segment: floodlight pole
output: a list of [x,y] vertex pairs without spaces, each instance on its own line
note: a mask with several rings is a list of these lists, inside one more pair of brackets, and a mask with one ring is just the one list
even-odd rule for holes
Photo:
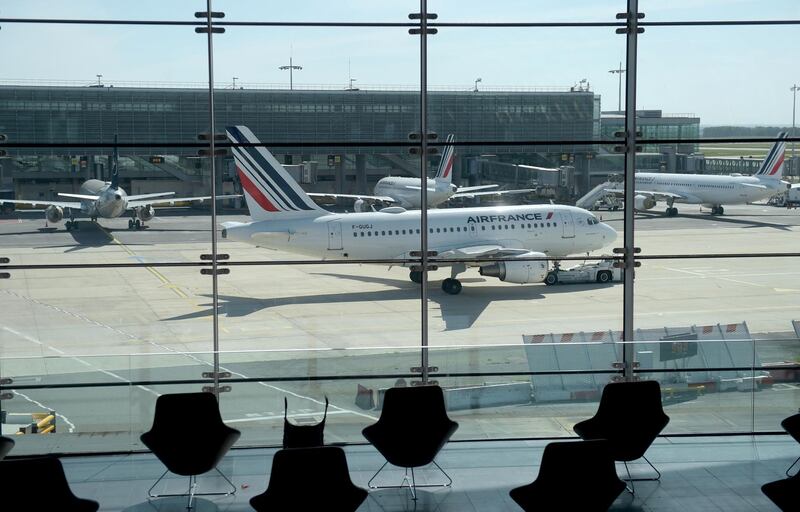
[[622,110],[621,106],[622,86],[622,76],[627,70],[622,67],[622,63],[620,61],[618,69],[609,70],[608,72],[614,74],[619,74],[618,87],[618,111]]
[[290,90],[293,90],[293,70],[303,70],[302,66],[297,65],[293,65],[292,57],[290,55],[290,61],[289,65],[284,65],[279,67],[280,70],[289,70],[290,76]]
[[[798,84],[794,84],[790,89],[793,93],[792,133],[792,138],[796,137],[795,136],[795,129],[796,107],[796,94],[800,87]],[[792,168],[793,174],[800,174],[800,169],[795,169],[796,164],[795,155],[795,141],[792,141]]]

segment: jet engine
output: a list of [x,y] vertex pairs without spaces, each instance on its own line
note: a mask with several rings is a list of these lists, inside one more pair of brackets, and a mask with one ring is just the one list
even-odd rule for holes
[[656,205],[656,201],[652,197],[648,196],[640,195],[636,195],[634,199],[634,206],[636,210],[647,210],[652,209]]
[[[547,261],[499,261],[494,263],[480,267],[479,271],[481,275],[489,277],[496,277],[502,281],[521,284],[541,282],[545,279],[548,271],[548,265]],[[520,258],[546,258],[545,254],[538,252],[528,252],[516,257]]]
[[60,206],[51,205],[46,208],[45,213],[47,221],[51,223],[57,223],[64,219],[64,215],[63,210]]
[[150,204],[145,206],[139,207],[136,208],[136,216],[139,220],[144,222],[150,220],[154,217],[155,213],[154,209]]

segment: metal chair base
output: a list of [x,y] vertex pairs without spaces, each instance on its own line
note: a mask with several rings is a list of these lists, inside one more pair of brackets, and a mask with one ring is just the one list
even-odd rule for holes
[[785,473],[787,477],[793,476],[790,473],[791,469],[799,462],[800,462],[800,457],[798,457],[789,467],[786,471]]
[[635,488],[633,482],[638,481],[660,481],[661,475],[660,471],[644,456],[641,456],[655,472],[657,476],[653,477],[646,477],[632,478],[627,462],[623,461],[628,477],[629,478],[623,479],[626,483],[626,490],[633,495],[635,494]]
[[223,496],[234,495],[236,492],[236,487],[216,466],[214,469],[227,483],[230,487],[230,492],[206,492],[200,493],[196,492],[197,482],[197,475],[189,475],[189,488],[187,493],[175,493],[153,494],[153,490],[170,470],[166,469],[164,472],[148,490],[148,495],[151,499],[155,498],[188,496],[187,506],[187,510],[191,510],[193,501],[195,496]]
[[[434,461],[431,463],[447,478],[447,482],[442,484],[415,484],[415,477],[414,468],[405,468],[405,474],[400,484],[401,485],[395,485],[377,486],[372,484],[373,481],[389,462],[387,461],[380,467],[376,473],[372,476],[368,482],[368,487],[371,489],[399,489],[408,485],[413,500],[416,501],[417,497],[416,488],[435,487],[448,487],[452,485],[452,478]],[[408,477],[409,469],[411,473],[411,478]]]

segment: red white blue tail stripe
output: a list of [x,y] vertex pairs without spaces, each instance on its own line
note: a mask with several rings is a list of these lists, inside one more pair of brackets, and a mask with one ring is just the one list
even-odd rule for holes
[[454,162],[454,148],[453,144],[455,139],[453,134],[449,134],[446,139],[447,144],[444,149],[440,163],[435,176],[436,179],[451,181],[452,179],[452,170]]
[[779,140],[775,142],[761,166],[755,174],[757,176],[779,179],[782,177],[782,169],[784,161],[784,156],[786,143],[784,139],[788,136],[786,132],[780,132],[777,137]]
[[[242,185],[251,215],[255,218],[264,216],[257,213],[302,212],[325,211],[318,207],[268,150],[264,147],[239,147],[233,146],[232,150],[238,176]],[[249,128],[245,126],[226,127],[228,138],[234,143],[248,143],[259,144],[258,140]]]

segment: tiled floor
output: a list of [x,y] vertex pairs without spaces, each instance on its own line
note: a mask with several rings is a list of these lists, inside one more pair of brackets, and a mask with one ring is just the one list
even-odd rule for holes
[[[624,491],[610,510],[617,511],[689,512],[696,511],[765,511],[778,510],[759,490],[763,483],[784,477],[784,471],[800,453],[800,446],[787,436],[756,437],[676,438],[660,439],[648,450],[648,458],[663,472],[661,482],[637,482],[635,497]],[[478,442],[449,444],[436,460],[454,480],[453,487],[421,490],[415,507],[407,489],[372,490],[359,511],[520,511],[507,494],[511,488],[528,483],[535,478],[545,442],[521,442]],[[186,510],[183,500],[146,501],[147,490],[165,468],[151,455],[67,457],[63,461],[75,495],[98,500],[105,511],[125,511]],[[266,488],[267,476],[274,449],[239,449],[231,452],[219,468],[231,477],[238,490],[235,496],[218,497],[200,505],[199,510],[250,511],[248,500]],[[356,485],[363,487],[384,460],[371,446],[346,447],[351,476]],[[222,481],[218,476],[199,479],[200,490],[222,489]],[[395,469],[382,475],[387,483],[400,483],[403,471]],[[173,477],[167,480],[170,491],[181,491],[187,479]],[[417,481],[438,480],[435,470],[423,470],[417,474]],[[632,472],[646,472],[649,468],[644,463],[632,465]],[[620,465],[617,470],[622,474],[625,469]]]

